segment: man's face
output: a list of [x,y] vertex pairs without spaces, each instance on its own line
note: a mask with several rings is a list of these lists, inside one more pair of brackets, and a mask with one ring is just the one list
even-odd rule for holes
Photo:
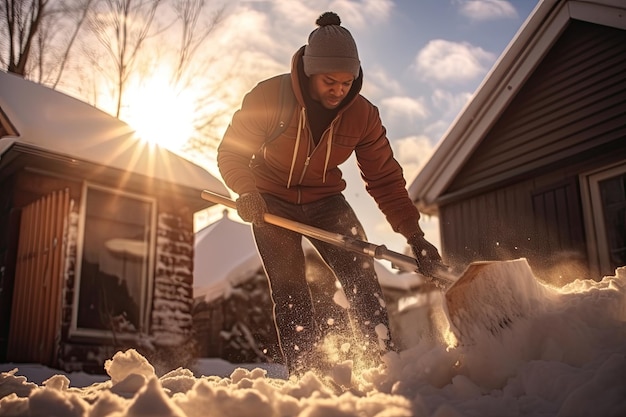
[[326,109],[334,109],[341,103],[348,93],[354,81],[353,74],[345,72],[334,73],[314,74],[310,76],[309,85],[309,93],[313,99],[320,102]]

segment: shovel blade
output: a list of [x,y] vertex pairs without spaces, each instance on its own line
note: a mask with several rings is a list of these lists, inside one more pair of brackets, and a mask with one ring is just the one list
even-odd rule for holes
[[475,262],[469,265],[463,274],[445,293],[445,304],[451,329],[459,343],[467,345],[475,343],[482,334],[496,335],[505,329],[513,325],[518,320],[531,315],[533,307],[540,297],[541,285],[536,279],[526,259],[521,258],[516,260]]

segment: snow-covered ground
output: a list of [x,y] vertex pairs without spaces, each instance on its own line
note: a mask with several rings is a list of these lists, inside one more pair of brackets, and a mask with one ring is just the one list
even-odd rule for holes
[[[286,380],[284,370],[280,366],[240,367],[217,360],[201,360],[191,369],[180,368],[163,375],[156,375],[153,366],[134,350],[119,352],[104,365],[109,377],[96,377],[78,373],[68,375],[43,367],[26,364],[0,364],[0,416],[143,416],[202,417],[206,416],[305,417],[499,416],[595,416],[626,416],[626,268],[619,268],[614,276],[605,277],[600,281],[575,281],[558,290],[544,286],[515,290],[529,292],[518,296],[539,295],[525,317],[514,320],[513,324],[495,335],[487,331],[474,336],[474,343],[451,347],[444,336],[424,339],[413,348],[385,358],[386,365],[373,369],[353,369],[353,384],[360,392],[347,392],[340,395],[312,372],[298,380]],[[344,364],[339,375],[345,377],[348,364]],[[447,334],[444,321],[441,335]]]

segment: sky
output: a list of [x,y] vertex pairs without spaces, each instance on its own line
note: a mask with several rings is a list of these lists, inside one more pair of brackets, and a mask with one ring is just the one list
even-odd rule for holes
[[[374,368],[358,369],[347,362],[339,364],[331,374],[336,382],[350,382],[352,388],[344,391],[310,371],[299,379],[286,379],[285,370],[277,365],[236,365],[213,359],[200,359],[191,366],[160,370],[135,350],[118,351],[104,365],[105,374],[96,376],[79,373],[65,373],[38,365],[13,363],[0,364],[0,416],[127,417],[203,417],[207,416],[250,417],[471,417],[544,417],[559,416],[622,417],[626,412],[626,266],[601,280],[576,280],[559,289],[542,285],[529,272],[513,277],[518,286],[491,289],[497,297],[510,287],[516,300],[518,316],[504,329],[493,333],[473,322],[457,323],[443,318],[430,337],[424,337],[410,349],[384,357],[384,364]],[[472,338],[458,344],[447,342],[450,329],[473,328]],[[439,315],[446,310],[440,302]]]
[[[409,185],[431,154],[433,149],[537,4],[536,0],[505,1],[501,0],[410,0],[398,1],[382,0],[296,1],[290,0],[266,1],[240,1],[229,2],[226,17],[214,35],[212,48],[221,50],[224,68],[230,68],[229,59],[236,59],[237,77],[230,83],[235,102],[239,104],[243,94],[263,79],[289,70],[291,56],[300,46],[304,45],[310,32],[315,29],[315,20],[323,11],[334,10],[356,40],[364,74],[363,94],[378,107],[396,157],[402,166]],[[393,232],[365,189],[357,171],[354,159],[349,159],[342,168],[348,184],[345,194],[359,216],[372,243],[385,245],[390,249],[403,253],[407,246],[403,237]],[[436,219],[423,216],[421,225],[430,241],[439,247],[439,233]],[[221,208],[216,208],[210,214],[202,213],[198,218],[198,229],[220,215]],[[213,160],[203,165],[218,176]]]

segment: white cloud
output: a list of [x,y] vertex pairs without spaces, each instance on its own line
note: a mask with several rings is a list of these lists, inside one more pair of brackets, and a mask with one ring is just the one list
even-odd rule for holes
[[384,97],[392,95],[403,95],[404,87],[396,78],[392,76],[379,64],[375,64],[371,68],[365,69],[364,84],[362,89],[362,93],[373,101],[377,102],[380,97]]
[[476,47],[466,42],[460,43],[453,42],[440,39],[436,39],[429,42],[418,54],[414,61],[413,68],[418,76],[425,79],[440,82],[463,82],[472,80],[485,74],[490,66],[496,59],[495,55],[479,47]]
[[410,120],[414,120],[418,118],[424,118],[428,116],[428,111],[425,105],[419,100],[405,96],[395,96],[382,99],[380,106],[384,108],[388,118],[393,118],[402,117]]
[[460,1],[460,12],[464,15],[475,21],[479,21],[492,20],[504,18],[517,18],[518,16],[517,12],[513,5],[508,1],[502,0],[469,0],[465,1]]
[[[355,29],[361,29],[373,25],[386,22],[390,16],[393,6],[393,2],[389,0],[367,0],[363,1],[347,0],[304,2],[289,0],[278,0],[271,3],[274,14],[285,18],[284,24],[293,27],[298,27],[307,34],[316,28],[315,21],[317,17],[326,11],[332,11],[338,14],[342,22],[342,25],[350,30]],[[306,41],[306,37],[302,39],[303,43]]]
[[[389,0],[367,0],[363,1],[341,0],[337,0],[329,3],[326,10],[320,9],[320,13],[327,10],[331,10],[337,13],[342,20],[342,25],[349,29],[361,29],[373,25],[386,22],[390,16],[393,6],[393,2]],[[320,8],[322,7],[320,3],[315,4]]]
[[264,29],[270,24],[267,15],[251,8],[243,6],[239,6],[226,16],[222,23],[217,27],[217,31],[214,35],[218,45],[224,47],[229,47],[233,50],[244,47],[250,42],[256,46],[261,45],[270,46],[276,43],[270,37],[268,31]]
[[211,50],[215,60],[212,69],[215,73],[221,72],[224,78],[235,75],[240,82],[246,84],[241,88],[237,88],[235,94],[241,95],[257,82],[276,73],[289,69],[289,59],[282,58],[290,54],[296,49],[287,42],[276,42],[274,33],[267,29],[273,24],[266,13],[247,7],[239,6],[224,19],[214,37],[215,41],[211,43]]
[[[299,40],[302,45],[306,42],[306,37],[315,27],[315,21],[317,17],[321,12],[317,7],[310,7],[310,3],[306,3],[298,1],[288,0],[279,0],[272,3],[273,10],[272,13],[275,24],[271,30],[279,30],[282,28],[296,32],[301,32],[303,36]],[[319,7],[324,7],[325,2],[320,2]],[[266,30],[270,30],[269,26]]]
[[439,142],[448,129],[450,125],[450,121],[446,120],[442,120],[440,119],[431,123],[424,127],[423,132],[425,134],[429,137],[433,139],[433,143]]
[[394,154],[403,169],[405,177],[409,180],[415,177],[421,167],[425,164],[432,154],[433,150],[432,140],[428,136],[422,135],[417,136],[412,136],[394,140],[393,142]]
[[433,106],[437,109],[441,119],[447,124],[450,124],[468,102],[472,96],[472,94],[467,92],[455,93],[447,90],[439,89],[435,89],[430,96]]
[[447,112],[451,109],[455,112],[457,112],[465,105],[472,95],[471,93],[465,92],[460,93],[456,94],[447,90],[439,89],[435,89],[432,94],[431,97],[433,103],[437,108]]

